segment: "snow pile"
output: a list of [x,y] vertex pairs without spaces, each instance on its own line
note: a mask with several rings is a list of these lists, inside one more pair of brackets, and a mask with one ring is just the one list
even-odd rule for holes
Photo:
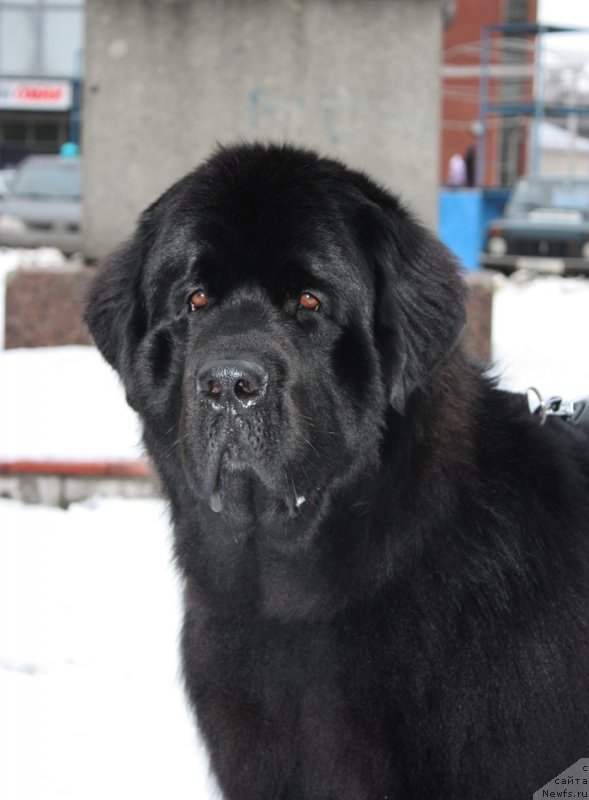
[[126,404],[123,391],[117,375],[104,361],[95,348],[81,346],[23,349],[0,351],[0,385],[11,389],[0,393],[0,460],[125,460],[138,458],[142,452],[140,427],[136,415]]
[[0,273],[4,273],[12,270],[21,269],[67,269],[68,265],[74,266],[78,269],[81,261],[77,258],[68,259],[59,249],[49,247],[31,248],[30,249],[20,248],[0,248]]
[[501,386],[520,392],[531,386],[536,386],[545,397],[555,394],[564,396],[571,399],[589,395],[589,279],[546,277],[524,282],[506,279],[498,281],[493,307],[493,351],[495,363],[494,372],[499,375]]

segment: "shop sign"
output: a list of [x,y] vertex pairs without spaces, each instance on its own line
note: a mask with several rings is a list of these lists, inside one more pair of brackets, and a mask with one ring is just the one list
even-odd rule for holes
[[72,103],[72,89],[71,82],[66,80],[34,80],[0,79],[0,109],[55,111],[61,111],[70,110]]

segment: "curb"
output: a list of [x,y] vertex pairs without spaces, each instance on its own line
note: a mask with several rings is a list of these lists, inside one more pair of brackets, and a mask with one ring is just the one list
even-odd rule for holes
[[0,460],[0,496],[32,504],[40,504],[65,508],[74,502],[79,502],[96,496],[103,497],[145,498],[159,497],[158,483],[153,470],[147,461],[83,461],[22,459],[18,460]]
[[34,475],[81,476],[96,477],[153,478],[154,474],[149,464],[144,461],[95,461],[89,462],[38,460],[24,460],[4,461],[0,460],[0,474],[5,475],[23,474]]

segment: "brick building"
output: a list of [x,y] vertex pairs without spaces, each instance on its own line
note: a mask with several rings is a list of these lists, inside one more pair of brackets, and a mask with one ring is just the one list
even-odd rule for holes
[[[479,125],[483,29],[487,26],[508,23],[536,22],[537,0],[458,0],[453,19],[444,34],[444,55],[440,181],[446,183],[450,158],[455,154],[463,156],[475,153],[481,129]],[[486,155],[484,169],[479,168],[479,182],[488,186],[510,186],[518,175],[525,171],[529,119],[522,116],[490,117],[486,117]],[[534,63],[534,36],[508,37],[493,36],[490,43],[489,97],[496,101],[511,102],[522,102],[531,98]]]

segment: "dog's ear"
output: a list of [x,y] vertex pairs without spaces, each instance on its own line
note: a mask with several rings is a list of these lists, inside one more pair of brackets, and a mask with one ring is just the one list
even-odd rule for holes
[[141,281],[142,268],[146,254],[146,245],[141,223],[135,236],[103,261],[99,268],[97,276],[88,294],[84,319],[97,346],[104,358],[119,374],[123,380],[129,404],[134,407],[134,389],[133,366],[136,349],[146,331],[146,314],[142,298]]
[[369,201],[360,215],[360,234],[364,251],[368,253],[374,269],[376,298],[375,333],[380,349],[391,403],[395,409],[402,413],[409,397],[416,388],[425,386],[438,366],[455,347],[466,320],[465,299],[465,285],[460,275],[460,265],[450,251],[432,234],[415,220],[394,197],[372,185],[367,190],[365,183],[363,194]]

